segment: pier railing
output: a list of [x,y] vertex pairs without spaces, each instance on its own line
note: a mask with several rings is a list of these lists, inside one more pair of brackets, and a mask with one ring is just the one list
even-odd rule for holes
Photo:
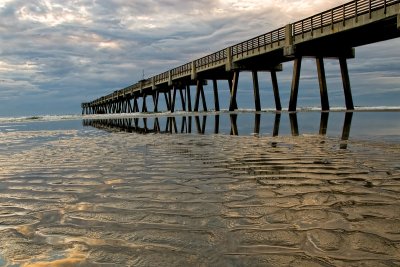
[[345,24],[348,19],[357,18],[362,15],[369,14],[371,19],[372,12],[383,8],[385,15],[388,6],[395,4],[400,2],[399,0],[356,0],[323,12],[304,19],[296,22],[292,24],[293,36],[300,35],[304,36],[305,33],[315,31],[313,30],[319,29],[323,30],[323,28],[329,26],[333,28],[334,24],[339,23]]

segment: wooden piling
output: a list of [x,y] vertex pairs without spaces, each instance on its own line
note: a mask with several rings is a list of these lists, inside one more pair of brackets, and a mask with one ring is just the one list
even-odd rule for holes
[[293,77],[291,89],[291,93],[289,105],[289,111],[294,112],[292,111],[296,111],[297,107],[298,90],[299,86],[300,76],[301,69],[302,57],[299,57],[294,60],[293,75]]
[[177,87],[175,85],[173,88],[172,100],[171,105],[171,112],[172,114],[175,110],[175,106],[176,96]]
[[326,78],[324,64],[323,57],[318,57],[317,56],[316,61],[318,76],[320,90],[321,104],[322,111],[327,111],[330,109],[328,96]]
[[340,57],[339,60],[341,71],[343,85],[345,100],[347,110],[354,110],[354,106],[353,101],[351,89],[350,80],[348,71],[347,60],[345,57]]
[[154,107],[154,112],[158,112],[158,107],[159,93],[158,91],[154,91],[152,95],[153,99]]
[[147,95],[145,94],[143,94],[142,99],[143,99],[142,112],[148,112],[146,100]]
[[261,107],[260,98],[259,89],[258,72],[253,70],[252,72],[253,84],[254,97],[255,105],[255,110],[257,111],[261,111]]
[[215,107],[215,111],[220,111],[219,99],[218,90],[218,84],[216,79],[213,79],[213,87],[214,97]]
[[230,102],[229,111],[233,111],[238,108],[237,101],[236,99],[238,86],[239,72],[237,69],[233,74],[233,77],[230,88],[231,90],[231,97]]
[[186,106],[185,97],[183,93],[184,89],[180,88],[179,89],[181,100],[182,110],[185,111],[186,111]]
[[277,75],[275,70],[271,70],[270,74],[271,76],[272,83],[274,96],[275,102],[275,106],[277,111],[281,111],[282,109],[280,97],[279,91],[279,87],[277,79]]
[[192,110],[191,98],[190,89],[190,85],[187,85],[186,88],[186,96],[187,108],[190,113]]

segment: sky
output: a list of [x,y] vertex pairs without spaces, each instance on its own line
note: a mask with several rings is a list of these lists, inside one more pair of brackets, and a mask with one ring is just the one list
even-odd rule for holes
[[[145,77],[150,77],[224,48],[325,10],[347,2],[342,0],[146,0],[0,0],[0,117],[11,116],[58,114],[80,114],[80,102],[87,102],[116,90],[135,83]],[[398,39],[356,48],[356,59],[349,60],[349,66],[355,106],[397,106],[400,98],[400,43]],[[309,59],[303,63],[298,106],[320,106],[315,60]],[[328,92],[332,106],[344,106],[338,62],[329,59],[326,63],[328,83]],[[250,74],[241,73],[238,95],[239,108],[254,108],[251,91]],[[283,106],[287,106],[290,88],[292,63],[285,63],[283,72],[278,74]],[[267,74],[261,74],[260,85],[263,108],[273,107],[271,82]],[[227,84],[220,82],[222,108],[228,108],[224,102],[228,94]],[[212,96],[212,91],[206,88],[207,99]]]

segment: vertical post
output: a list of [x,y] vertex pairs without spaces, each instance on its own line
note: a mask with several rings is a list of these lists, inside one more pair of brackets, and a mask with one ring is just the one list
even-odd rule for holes
[[201,89],[202,85],[202,81],[198,80],[197,79],[196,93],[195,98],[194,111],[197,112],[199,107],[199,102]]
[[143,99],[142,112],[147,112],[148,111],[147,108],[146,99],[147,95],[145,94],[144,93],[142,97]]
[[218,84],[216,79],[213,79],[213,87],[214,95],[215,107],[215,111],[220,111],[219,101],[218,90]]
[[276,110],[279,111],[283,110],[282,109],[279,92],[279,88],[277,78],[276,72],[275,70],[271,70],[270,75],[271,73],[271,77],[273,88],[273,90],[275,101]]
[[255,107],[256,111],[261,111],[261,105],[260,101],[259,88],[258,75],[257,71],[252,70],[253,84],[253,89],[254,93]]
[[152,97],[153,95],[154,110],[154,112],[158,112],[158,105],[159,93],[160,92],[157,91],[153,92]]
[[294,59],[293,76],[293,77],[291,89],[291,93],[289,105],[289,111],[296,111],[297,105],[298,90],[299,86],[300,76],[301,66],[302,58],[301,57]]
[[369,0],[369,16],[370,20],[372,16],[371,11],[372,13],[372,0]]
[[171,110],[170,103],[168,95],[168,92],[166,91],[165,90],[164,95],[167,108],[168,112],[169,111]]
[[177,90],[176,86],[173,86],[173,91],[171,105],[171,112],[173,113],[175,111],[175,107],[176,93]]
[[320,91],[321,103],[322,111],[326,111],[330,109],[328,95],[327,91],[327,87],[325,71],[323,57],[317,57],[316,60],[317,68],[319,83]]
[[186,100],[188,108],[188,111],[191,112],[192,110],[191,98],[190,89],[190,85],[187,85],[186,88]]
[[239,72],[237,69],[235,72],[234,70],[232,83],[231,90],[231,95],[229,111],[233,111],[238,108],[236,99],[238,86]]
[[[132,113],[133,109],[132,111],[131,99],[128,98],[127,100],[128,102],[128,112],[131,113]],[[107,108],[106,106],[106,110],[109,110]]]
[[203,81],[201,81],[201,95],[203,106],[203,110],[206,111],[207,111],[207,107],[206,100],[204,92]]
[[185,98],[183,94],[183,90],[185,90],[180,87],[179,90],[181,98],[181,103],[183,112],[184,111],[186,111],[186,105]]
[[342,57],[340,58],[339,59],[340,65],[344,91],[346,106],[347,110],[354,110],[353,98],[352,97],[351,88],[348,70],[347,62],[346,58]]

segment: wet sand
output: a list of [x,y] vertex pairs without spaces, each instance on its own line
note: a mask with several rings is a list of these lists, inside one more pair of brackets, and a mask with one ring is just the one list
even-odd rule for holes
[[143,134],[93,131],[67,130],[10,132],[2,134],[0,154],[0,266],[396,266],[400,264],[400,144],[373,140],[341,139],[315,134],[292,136],[249,136],[170,134]]

